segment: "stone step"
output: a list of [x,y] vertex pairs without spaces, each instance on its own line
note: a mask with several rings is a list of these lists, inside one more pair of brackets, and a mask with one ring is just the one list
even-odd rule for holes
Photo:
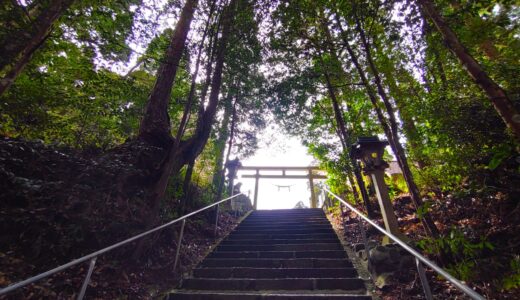
[[267,268],[351,268],[352,264],[349,260],[345,259],[304,258],[288,259],[251,258],[207,258],[199,265],[204,268],[219,267],[244,267]]
[[232,252],[216,251],[212,252],[207,258],[347,258],[345,250],[323,250],[321,251],[243,251],[239,252],[233,251]]
[[303,234],[283,234],[285,233],[280,234],[262,233],[258,234],[242,235],[243,234],[236,235],[233,233],[230,234],[227,239],[230,240],[247,240],[254,239],[258,240],[281,239],[318,239],[337,238],[336,234],[332,231],[327,233]]
[[234,268],[198,268],[193,271],[193,276],[196,278],[271,278],[357,278],[357,271],[353,268],[329,268],[325,269],[301,268],[257,268],[238,267]]
[[304,227],[327,226],[325,227],[330,228],[332,227],[330,223],[326,222],[292,222],[290,223],[286,222],[280,223],[266,222],[258,223],[254,222],[256,223],[249,223],[241,224],[236,228],[238,229],[249,228],[261,228],[282,227],[288,227],[293,228]]
[[257,245],[290,244],[312,244],[316,243],[320,244],[333,243],[338,243],[337,239],[330,238],[328,239],[301,239],[297,240],[295,239],[291,240],[281,239],[259,240],[251,239],[253,240],[239,240],[227,239],[222,241],[220,245]]
[[258,227],[258,226],[262,227],[277,226],[292,227],[296,227],[305,225],[306,226],[325,225],[329,225],[331,224],[327,221],[328,222],[323,221],[319,221],[297,222],[252,222],[242,223],[236,228],[241,228]]
[[278,214],[282,215],[301,214],[307,213],[309,214],[316,213],[320,214],[319,213],[323,214],[323,210],[319,208],[314,208],[310,209],[285,209],[265,210],[256,210],[251,213],[254,214],[262,214],[260,215],[267,214]]
[[204,290],[252,290],[256,291],[267,290],[335,290],[357,290],[364,289],[364,283],[362,279],[356,278],[294,278],[272,279],[243,279],[213,279],[189,278],[182,281],[182,288]]
[[290,214],[270,213],[263,213],[253,212],[247,217],[262,218],[260,217],[267,218],[273,218],[275,217],[283,219],[290,219],[302,217],[325,217],[325,214],[322,212],[312,212],[302,213],[294,212]]
[[326,290],[318,291],[266,291],[246,291],[209,291],[187,290],[177,290],[170,294],[168,300],[292,300],[306,300],[323,299],[346,300],[367,300],[372,299],[369,295],[339,292],[335,290],[325,291]]
[[252,220],[261,219],[265,220],[268,219],[275,219],[278,221],[282,221],[307,218],[312,219],[326,218],[324,214],[295,214],[290,216],[284,215],[271,214],[269,215],[265,214],[265,215],[252,214],[248,216],[248,220]]
[[248,230],[238,230],[234,232],[233,231],[233,235],[237,235],[258,234],[263,234],[267,233],[272,234],[305,234],[326,233],[330,233],[332,229],[330,228],[318,228],[316,229],[310,228],[308,229],[284,229],[262,230],[254,229]]
[[330,224],[326,224],[312,225],[304,224],[293,226],[289,226],[272,224],[271,225],[255,226],[257,225],[240,226],[236,227],[236,231],[258,231],[265,230],[269,231],[274,230],[306,230],[311,229],[309,230],[320,229],[325,229],[329,230],[333,228]]
[[343,249],[340,243],[337,242],[333,243],[323,243],[301,244],[284,244],[262,245],[220,245],[216,248],[218,252],[219,251],[282,251],[303,251],[330,250],[341,250]]
[[342,246],[330,223],[321,209],[308,209],[296,210],[254,211],[193,270],[190,277],[183,279],[180,290],[175,290],[167,299],[224,299],[228,300],[279,299],[372,299],[367,294],[363,281],[358,275]]

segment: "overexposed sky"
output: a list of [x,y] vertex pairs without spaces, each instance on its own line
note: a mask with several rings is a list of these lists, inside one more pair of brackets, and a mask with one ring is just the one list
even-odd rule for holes
[[[243,166],[309,166],[318,164],[314,160],[312,156],[307,153],[307,149],[301,143],[299,139],[284,134],[280,129],[275,127],[265,129],[260,135],[260,146],[255,155],[247,159],[241,160]],[[261,179],[259,181],[258,204],[258,209],[272,209],[293,208],[299,201],[303,201],[306,206],[310,207],[310,191],[308,187],[308,180],[304,179]],[[242,174],[254,174],[254,171],[239,171],[235,184],[241,182],[241,191],[246,194],[250,191],[250,197],[253,202],[255,178],[242,178]],[[281,174],[281,171],[261,171],[261,174],[268,174],[270,175]],[[298,175],[302,175],[307,172],[292,171],[285,174]],[[314,180],[315,184],[319,180]]]

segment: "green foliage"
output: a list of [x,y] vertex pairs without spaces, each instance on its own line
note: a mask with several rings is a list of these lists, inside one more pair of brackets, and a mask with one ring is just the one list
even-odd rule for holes
[[418,218],[422,218],[428,213],[429,213],[431,208],[433,204],[432,201],[424,201],[422,205],[417,210],[417,216]]
[[491,159],[489,162],[487,167],[491,170],[495,170],[504,160],[508,158],[512,155],[514,154],[514,149],[512,145],[508,144],[500,144],[493,147],[492,148],[490,152],[492,155]]
[[389,192],[390,198],[393,199],[401,194],[406,193],[408,192],[408,188],[402,174],[394,174],[396,175],[389,176],[385,176],[385,182],[387,185]]
[[507,290],[515,289],[520,288],[520,256],[516,256],[511,259],[510,264],[510,274],[503,278],[502,283],[503,288]]
[[424,239],[418,242],[418,246],[424,251],[429,254],[438,255],[442,255],[449,258],[449,262],[447,267],[448,271],[461,280],[471,280],[475,274],[475,269],[477,265],[477,261],[484,250],[493,250],[495,247],[482,236],[478,242],[473,242],[467,239],[461,229],[452,228],[449,234],[438,238],[437,239],[429,238]]

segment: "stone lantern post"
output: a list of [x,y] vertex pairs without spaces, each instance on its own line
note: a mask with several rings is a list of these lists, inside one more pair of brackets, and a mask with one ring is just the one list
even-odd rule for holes
[[[383,159],[384,149],[389,143],[386,141],[380,141],[377,137],[359,137],[357,142],[353,144],[350,153],[351,157],[362,161],[364,173],[370,176],[374,184],[376,194],[383,218],[384,224],[387,231],[401,238],[408,239],[399,231],[397,219],[388,193],[388,189],[384,180],[384,172],[388,165]],[[386,237],[383,240],[383,244],[390,242]]]

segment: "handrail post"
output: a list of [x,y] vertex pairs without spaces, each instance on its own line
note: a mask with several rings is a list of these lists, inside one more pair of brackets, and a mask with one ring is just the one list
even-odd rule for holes
[[367,259],[367,263],[370,264],[370,257],[368,241],[365,229],[364,228],[363,222],[362,218],[358,217],[358,225],[361,235],[363,243],[365,247],[365,252]]
[[77,299],[80,300],[82,300],[83,299],[86,292],[86,290],[90,281],[91,276],[93,272],[97,258],[98,257],[95,257],[91,259],[89,264],[89,268],[87,272],[86,276],[83,283],[79,294]]
[[415,258],[417,269],[421,282],[425,296],[427,300],[432,300],[433,298],[429,283],[426,276],[425,270],[422,264],[418,258]]
[[180,250],[183,236],[186,220],[187,219],[183,219],[182,222],[178,240],[177,242],[177,246],[175,259],[174,261],[173,272],[175,272],[178,262],[180,254]]

